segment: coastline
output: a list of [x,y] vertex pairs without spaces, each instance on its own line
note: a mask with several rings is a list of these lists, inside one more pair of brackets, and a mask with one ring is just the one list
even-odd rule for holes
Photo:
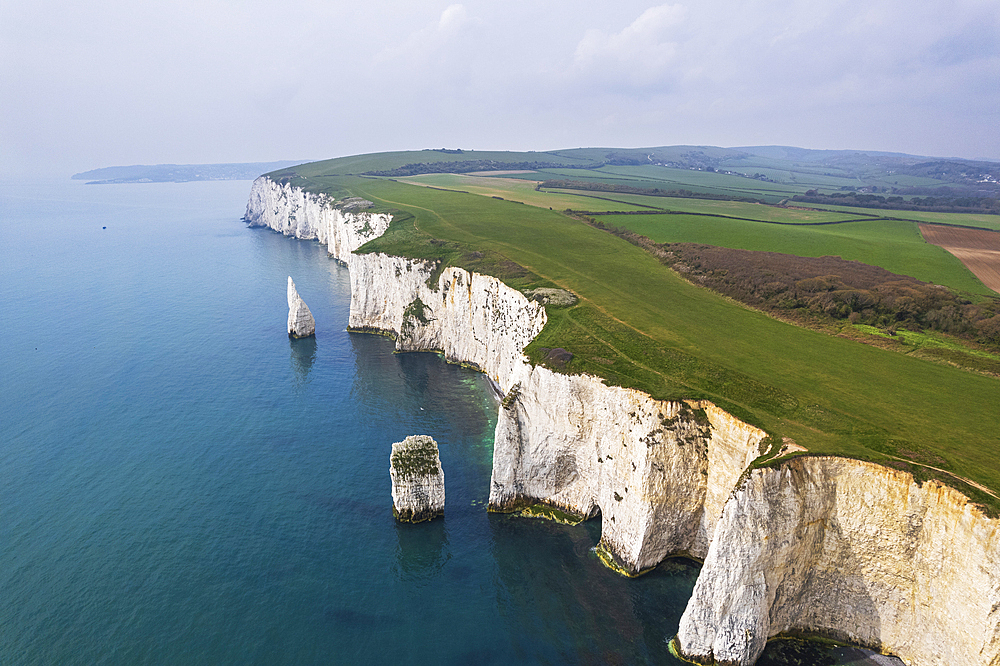
[[[498,389],[521,387],[510,409],[501,407],[496,434],[490,507],[505,508],[541,502],[577,515],[603,514],[602,547],[624,563],[625,573],[639,573],[672,554],[702,554],[706,563],[696,589],[703,588],[701,611],[693,596],[684,617],[698,618],[681,627],[685,652],[710,656],[741,642],[724,628],[744,615],[753,627],[753,641],[732,654],[733,663],[752,664],[767,638],[789,630],[840,631],[835,608],[807,620],[815,625],[796,626],[799,619],[761,602],[782,587],[781,581],[765,582],[766,595],[722,609],[712,599],[727,595],[734,581],[756,587],[775,569],[753,552],[757,545],[739,536],[746,528],[732,521],[724,539],[713,539],[725,508],[733,515],[750,516],[766,534],[774,530],[768,515],[754,516],[761,503],[758,499],[739,510],[728,508],[748,484],[782,483],[792,469],[808,468],[803,481],[827,489],[800,506],[817,506],[824,526],[833,507],[855,508],[857,497],[840,498],[837,482],[824,481],[826,459],[812,458],[817,464],[786,461],[750,472],[763,432],[746,435],[747,426],[716,408],[707,433],[696,417],[682,422],[681,434],[661,428],[652,443],[643,439],[657,432],[656,422],[675,420],[683,408],[602,384],[599,380],[561,375],[528,364],[508,334],[494,341],[504,349],[498,356],[488,345],[463,347],[497,332],[482,323],[491,317],[520,323],[517,341],[537,327],[537,310],[526,324],[517,314],[531,303],[495,279],[449,268],[441,272],[436,289],[425,285],[433,270],[414,266],[415,262],[381,255],[334,255],[349,265],[352,287],[351,326],[394,331],[398,351],[438,349],[449,360],[468,362],[481,369]],[[994,523],[953,493],[955,509],[978,536],[969,537],[984,548],[976,557],[990,562],[998,550],[988,533]],[[941,490],[931,483],[928,493],[907,474],[895,473],[888,486],[926,516],[928,498]],[[928,640],[908,634],[894,636],[881,645],[888,651],[907,653],[913,664],[947,664],[940,657],[924,660]],[[627,449],[610,472],[603,465],[610,456],[604,432],[591,439],[581,429],[584,425],[617,433],[610,438]],[[877,549],[867,552],[857,581],[835,583],[852,587],[882,576],[877,565],[884,554]],[[444,291],[444,301],[430,320],[406,316],[406,308],[416,300],[431,302]],[[801,520],[787,520],[792,553],[802,548]],[[320,234],[280,225],[266,225],[288,235],[319,238]],[[830,478],[869,474],[852,461]],[[620,509],[630,486],[642,488],[642,499]],[[852,545],[866,531],[864,519],[843,538]],[[719,626],[720,635],[706,643],[696,636],[711,626]],[[657,465],[673,470],[651,486],[647,482]],[[482,288],[495,296],[489,308],[473,300]],[[885,600],[872,600],[881,611],[899,600],[891,592]],[[977,651],[957,645],[955,656],[966,659]],[[988,603],[978,629],[989,634]],[[932,621],[948,637],[948,622],[939,618]],[[852,642],[871,643],[871,637],[847,636]],[[690,479],[692,486],[675,488],[677,479]],[[480,327],[461,328],[480,316]],[[743,430],[743,439],[733,440],[731,431]],[[578,410],[583,410],[577,418],[558,415]],[[651,457],[639,452],[659,447]],[[683,455],[684,441],[694,445]],[[964,636],[972,645],[981,638]],[[892,525],[893,534],[907,527]],[[630,441],[645,445],[629,449]],[[710,491],[721,501],[710,502]],[[486,287],[472,289],[476,280]],[[777,503],[774,511],[787,510]]]

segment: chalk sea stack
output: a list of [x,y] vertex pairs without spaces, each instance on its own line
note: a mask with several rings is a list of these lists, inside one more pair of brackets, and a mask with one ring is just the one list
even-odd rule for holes
[[416,523],[431,519],[443,513],[445,500],[444,474],[440,461],[437,443],[431,437],[424,435],[411,435],[401,442],[393,443],[390,458],[390,474],[392,481],[393,512],[398,521]]
[[315,321],[308,307],[298,294],[293,279],[289,275],[287,287],[287,299],[289,308],[288,321],[288,336],[294,338],[303,338],[315,335]]

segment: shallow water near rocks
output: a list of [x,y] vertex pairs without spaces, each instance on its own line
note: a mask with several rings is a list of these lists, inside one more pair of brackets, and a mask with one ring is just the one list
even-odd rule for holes
[[[623,579],[602,566],[591,550],[599,539],[599,520],[575,527],[485,513],[497,405],[483,376],[429,354],[394,354],[391,340],[347,332],[349,274],[317,245],[246,227],[240,220],[250,186],[245,181],[93,186],[67,181],[0,183],[0,388],[0,663],[35,664],[535,664],[678,664],[666,651],[699,570],[687,561],[669,561],[638,580]],[[429,434],[439,442],[447,495],[445,518],[417,525],[399,525],[392,518],[388,461],[391,444],[411,434]],[[286,280],[290,274],[316,319],[317,337],[292,341],[286,336]]]

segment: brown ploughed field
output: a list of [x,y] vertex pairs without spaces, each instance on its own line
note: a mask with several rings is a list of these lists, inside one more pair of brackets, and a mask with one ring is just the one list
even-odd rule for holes
[[926,241],[944,248],[957,258],[978,277],[985,286],[1000,294],[1000,232],[938,225],[920,224],[920,230]]

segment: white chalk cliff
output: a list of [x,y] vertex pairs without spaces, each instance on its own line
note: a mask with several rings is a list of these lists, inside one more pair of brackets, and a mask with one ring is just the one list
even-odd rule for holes
[[287,325],[289,337],[300,338],[308,337],[315,334],[315,321],[308,307],[299,295],[291,276],[288,276],[287,287],[287,300],[289,309]]
[[279,184],[265,177],[254,180],[244,220],[252,227],[267,227],[291,237],[314,240],[326,245],[331,256],[342,259],[366,242],[383,234],[391,221],[391,215],[369,213],[365,209],[366,202],[357,199],[337,201],[323,194],[312,194],[287,184]]
[[817,634],[895,654],[911,664],[944,666],[997,664],[1000,660],[1000,539],[996,521],[988,519],[958,491],[933,481],[917,485],[910,474],[862,461],[831,457],[800,457],[775,468],[756,469],[748,475],[726,506],[677,636],[681,653],[705,663],[753,665],[771,635],[800,633]]
[[529,364],[521,352],[546,323],[545,308],[496,279],[451,267],[435,275],[433,263],[377,254],[351,253],[388,226],[388,217],[343,210],[337,202],[261,178],[254,182],[245,220],[286,234],[327,243],[331,255],[349,265],[352,290],[350,328],[392,333],[398,350],[439,350],[450,360],[472,364],[487,374],[505,395],[496,427],[490,507],[499,511],[543,503],[580,516],[602,515],[601,550],[625,573],[638,573],[677,553],[706,560],[682,623],[678,641],[684,656],[707,663],[752,664],[769,636],[795,631],[834,636],[904,656],[912,664],[1000,664],[1000,578],[997,521],[987,518],[955,491],[929,482],[918,488],[909,475],[859,461],[835,458],[802,458],[744,475],[765,434],[707,402],[658,401],[636,390],[608,386],[592,375],[566,375]]

